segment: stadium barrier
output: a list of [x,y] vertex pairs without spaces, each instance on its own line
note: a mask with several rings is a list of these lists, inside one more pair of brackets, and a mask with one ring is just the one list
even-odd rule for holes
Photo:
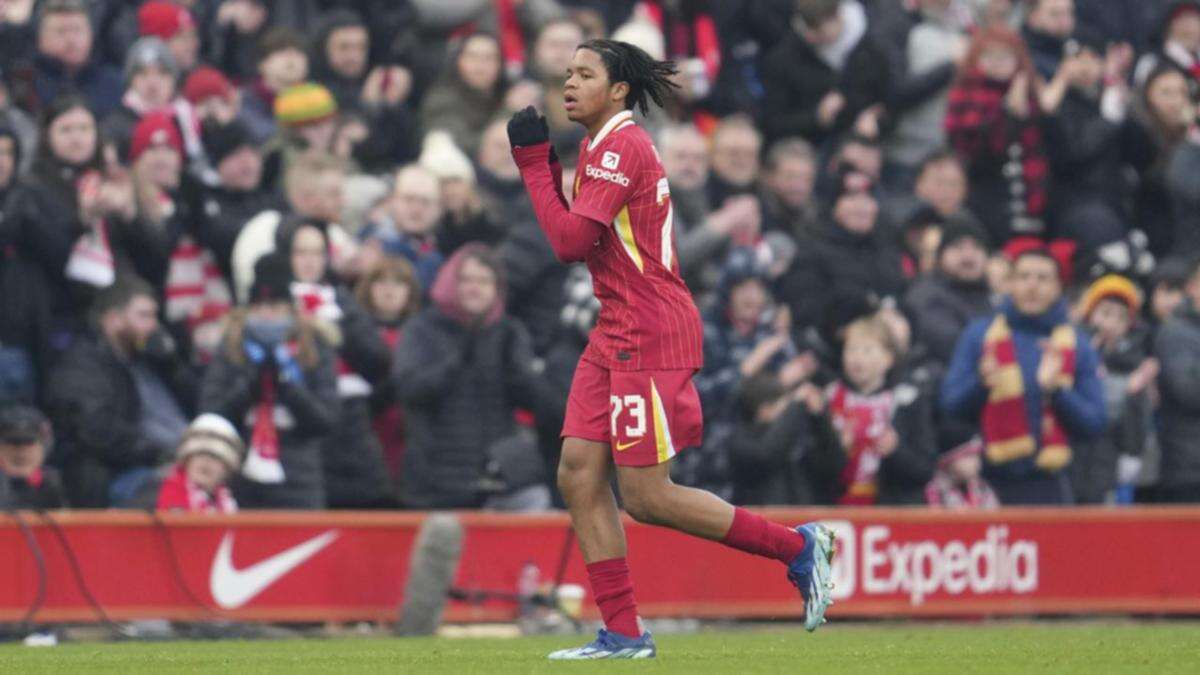
[[[255,621],[394,621],[422,513],[314,512],[247,512],[233,516],[157,515],[134,511],[80,512],[10,512],[0,517],[0,621],[79,622],[157,617],[178,620],[233,619]],[[1200,615],[1200,508],[1136,508],[1017,509],[959,513],[922,509],[764,509],[768,516],[780,522],[826,521],[839,536],[834,617],[977,616],[1128,613]],[[629,557],[641,611],[646,616],[781,618],[799,616],[801,605],[778,565],[663,529],[627,522]],[[459,590],[512,592],[533,563],[545,579],[554,576],[566,551],[564,582],[584,584],[585,572],[563,513],[521,516],[461,512],[465,536],[455,585]],[[514,601],[495,598],[480,602],[451,602],[444,617],[455,622],[510,620],[517,614]],[[584,605],[585,617],[596,616],[589,597]]]

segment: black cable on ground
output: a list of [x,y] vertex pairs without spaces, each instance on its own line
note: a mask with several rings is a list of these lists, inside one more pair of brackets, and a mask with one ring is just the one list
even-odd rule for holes
[[14,519],[20,531],[37,569],[37,588],[33,599],[19,623],[22,632],[30,632],[33,628],[33,619],[44,604],[46,595],[48,580],[48,574],[43,550],[37,541],[30,526],[17,510],[8,510],[8,514]]
[[58,522],[47,511],[37,511],[38,514],[48,526],[60,545],[66,557],[79,591],[104,625],[113,633],[114,637],[122,638],[126,636],[125,631],[114,621],[96,598],[87,583],[74,550]]
[[180,559],[169,529],[156,510],[150,509],[147,513],[167,551],[167,556],[174,580],[177,586],[192,603],[204,611],[210,619],[222,620],[227,619],[214,608],[197,596],[188,585],[183,575]]

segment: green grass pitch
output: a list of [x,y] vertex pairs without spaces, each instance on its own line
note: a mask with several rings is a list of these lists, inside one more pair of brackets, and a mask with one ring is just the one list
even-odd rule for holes
[[550,650],[579,643],[570,637],[503,639],[317,639],[286,641],[69,644],[51,648],[0,647],[0,673],[310,673],[479,673],[487,675],[591,671],[657,673],[787,673],[821,675],[929,673],[1200,673],[1200,622],[952,624],[948,625],[918,623],[873,625],[833,624],[810,636],[798,628],[719,632],[660,637],[658,660],[632,662],[550,663],[543,656]]

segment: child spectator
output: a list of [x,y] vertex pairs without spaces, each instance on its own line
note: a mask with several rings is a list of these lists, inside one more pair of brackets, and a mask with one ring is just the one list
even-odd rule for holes
[[888,378],[900,354],[892,332],[882,318],[869,317],[854,321],[846,327],[842,357],[843,377],[827,387],[825,393],[825,411],[817,418],[812,460],[816,480],[835,485],[831,501],[844,505],[916,504],[925,502],[924,488],[932,476],[934,467],[935,440],[929,403],[916,387],[908,383],[893,384]]
[[306,80],[309,65],[304,37],[286,28],[273,28],[264,35],[259,46],[258,78],[243,88],[242,94],[243,108],[255,139],[263,143],[275,133],[275,100],[278,94]]
[[1149,292],[1148,319],[1156,332],[1181,306],[1185,298],[1185,288],[1189,274],[1189,267],[1186,260],[1175,258],[1167,258],[1157,265],[1148,285]]
[[938,459],[933,478],[925,488],[926,501],[931,506],[958,509],[964,508],[987,509],[999,507],[999,500],[989,484],[981,477],[983,444],[981,440],[976,436],[942,454]]
[[192,513],[207,513],[228,514],[237,512],[237,504],[227,483],[240,467],[245,448],[235,428],[229,421],[218,415],[207,413],[196,417],[187,428],[177,450],[177,463],[160,487],[156,509],[162,511],[182,511]]
[[1109,423],[1107,433],[1090,446],[1093,456],[1076,462],[1073,480],[1077,501],[1081,503],[1106,501],[1115,486],[1115,500],[1120,503],[1132,502],[1134,485],[1139,482],[1144,455],[1150,439],[1155,382],[1159,371],[1159,362],[1149,355],[1149,331],[1139,320],[1143,294],[1132,281],[1120,275],[1111,274],[1100,278],[1089,287],[1080,300],[1080,313],[1104,365],[1101,374]]
[[51,424],[39,410],[26,406],[11,406],[0,411],[0,507],[19,509],[45,509],[64,508],[66,504],[61,480],[56,469],[42,465],[52,442]]
[[745,505],[811,504],[814,500],[804,461],[811,440],[811,414],[820,414],[822,402],[819,390],[807,383],[789,391],[778,376],[770,373],[760,373],[741,381],[736,396],[737,417],[734,430],[729,440],[730,469],[734,503]]

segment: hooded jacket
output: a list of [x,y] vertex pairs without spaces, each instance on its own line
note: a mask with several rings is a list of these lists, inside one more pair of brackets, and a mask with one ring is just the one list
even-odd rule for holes
[[463,508],[480,506],[487,492],[483,485],[489,475],[489,448],[496,442],[514,435],[517,430],[514,413],[518,407],[539,411],[546,399],[534,369],[529,335],[522,325],[505,314],[502,281],[497,300],[485,316],[476,319],[466,314],[457,299],[459,271],[465,259],[484,247],[470,243],[458,251],[440,270],[431,292],[432,304],[408,322],[397,352],[393,375],[400,402],[404,408],[407,445],[404,458],[403,489],[406,505],[421,508]]

